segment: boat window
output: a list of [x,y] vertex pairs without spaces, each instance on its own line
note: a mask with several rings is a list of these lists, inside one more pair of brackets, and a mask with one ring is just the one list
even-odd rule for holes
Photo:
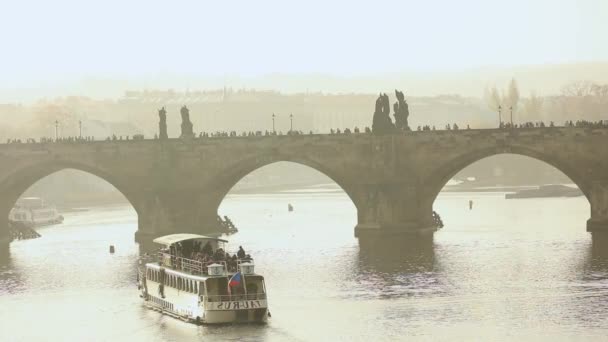
[[261,294],[265,293],[264,281],[263,277],[259,276],[245,276],[245,281],[247,292],[248,295],[257,294]]
[[177,277],[177,287],[179,290],[183,290],[183,284],[182,279],[181,277]]
[[213,278],[205,280],[205,285],[207,289],[207,294],[210,298],[210,301],[217,301],[221,300],[216,296],[224,296],[228,295],[227,289],[228,287],[228,279],[224,277],[219,278]]

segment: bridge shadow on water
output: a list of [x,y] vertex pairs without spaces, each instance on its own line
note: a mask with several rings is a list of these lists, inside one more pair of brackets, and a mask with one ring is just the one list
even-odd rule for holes
[[604,233],[593,233],[592,239],[585,265],[585,276],[597,277],[601,277],[601,279],[608,279],[608,234]]
[[427,237],[378,239],[359,241],[359,251],[357,256],[355,280],[356,286],[365,292],[379,298],[387,298],[415,296],[430,292],[441,291],[441,282],[438,276],[434,241],[432,236]]
[[15,263],[10,253],[10,249],[0,249],[0,296],[7,294],[12,294],[26,291],[26,282],[21,272]]

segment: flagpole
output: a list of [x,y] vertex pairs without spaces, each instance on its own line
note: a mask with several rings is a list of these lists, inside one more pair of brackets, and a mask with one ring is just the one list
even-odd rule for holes
[[225,267],[227,279],[227,288],[229,299],[231,299],[231,297],[232,293],[230,284],[231,276],[229,276],[227,265]]
[[243,273],[241,271],[242,283],[245,295],[245,300],[247,300],[248,299],[247,294],[247,290],[246,286],[245,277]]

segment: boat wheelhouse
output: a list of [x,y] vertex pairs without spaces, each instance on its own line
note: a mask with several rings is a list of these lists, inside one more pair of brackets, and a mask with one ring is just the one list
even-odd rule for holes
[[146,306],[170,315],[192,322],[208,324],[244,322],[265,322],[269,316],[264,276],[255,273],[255,266],[251,258],[242,258],[230,257],[224,251],[224,245],[227,241],[223,239],[194,234],[171,234],[152,240],[164,246],[155,257],[154,261],[145,263],[139,273],[139,287]]

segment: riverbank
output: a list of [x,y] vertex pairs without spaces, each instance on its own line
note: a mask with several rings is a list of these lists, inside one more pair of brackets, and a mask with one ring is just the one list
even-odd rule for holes
[[[231,190],[229,194],[240,195],[271,194],[333,194],[331,193],[340,194],[344,192],[336,183],[302,183],[298,184],[289,184],[267,185],[241,187]],[[87,211],[92,207],[107,207],[131,205],[124,197],[111,194],[107,196],[71,196],[69,200],[55,204],[60,212],[78,212]],[[514,193],[522,190],[537,189],[540,185],[491,185],[474,182],[465,182],[446,185],[441,191],[453,193],[462,192],[478,192],[482,193],[499,192]],[[563,184],[567,186],[576,188],[575,184]]]

